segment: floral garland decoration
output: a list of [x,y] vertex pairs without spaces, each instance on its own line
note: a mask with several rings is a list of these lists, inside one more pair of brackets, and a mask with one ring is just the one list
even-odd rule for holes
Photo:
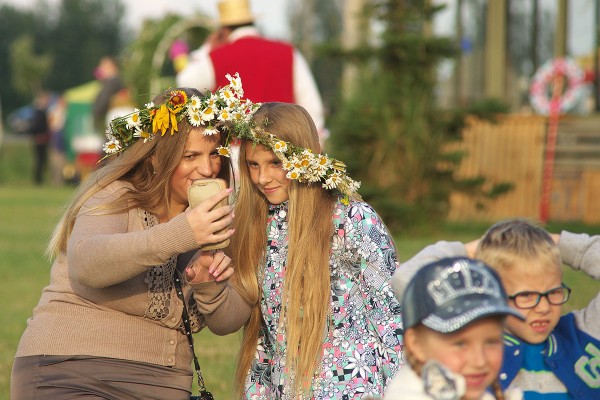
[[229,133],[225,146],[218,147],[217,151],[222,156],[229,157],[231,153],[230,144],[237,139],[250,140],[271,149],[282,162],[287,178],[310,184],[322,181],[322,187],[328,190],[337,190],[344,196],[342,200],[347,204],[350,196],[356,195],[360,183],[353,180],[346,174],[346,164],[324,154],[315,154],[309,149],[301,148],[278,138],[261,127],[255,127],[250,120],[253,114],[262,104],[242,99],[244,94],[241,79],[237,73],[233,76],[226,74],[230,84],[202,97],[194,96],[188,97],[186,93],[180,90],[171,91],[170,96],[163,104],[157,105],[151,102],[143,109],[135,109],[133,113],[115,118],[111,121],[106,132],[107,141],[103,147],[105,158],[123,151],[141,138],[145,143],[155,138],[160,133],[161,138],[170,128],[172,137],[178,130],[177,123],[186,117],[193,127],[205,126],[204,135],[213,135],[219,133],[217,127],[225,127]]
[[[355,181],[346,174],[346,165],[340,161],[323,154],[315,154],[309,149],[299,147],[278,138],[261,127],[257,127],[250,123],[246,122],[236,124],[232,130],[233,139],[250,140],[255,144],[260,144],[270,149],[282,162],[282,168],[287,171],[286,178],[309,184],[320,182],[323,188],[329,190],[336,190],[343,195],[342,202],[347,205],[350,197],[355,196],[360,186],[360,182]],[[226,147],[221,146],[218,150],[221,155],[230,156],[230,148],[228,144]],[[266,120],[265,127],[270,123]],[[230,143],[232,136],[226,142]]]
[[107,141],[103,147],[106,157],[121,152],[141,138],[145,143],[155,138],[160,133],[162,137],[170,129],[170,135],[174,135],[178,130],[178,122],[186,118],[193,127],[206,126],[203,135],[213,135],[219,133],[216,127],[225,122],[240,123],[247,122],[253,113],[261,104],[242,99],[243,91],[240,75],[236,73],[233,77],[227,73],[227,77],[230,83],[214,92],[202,97],[194,96],[188,97],[184,90],[171,90],[170,97],[162,104],[156,105],[152,102],[146,104],[144,109],[135,109],[132,113],[115,118],[111,121],[106,132]]
[[562,75],[565,80],[565,90],[560,94],[558,106],[559,112],[565,113],[571,110],[580,99],[583,93],[585,74],[575,61],[569,58],[558,58],[546,62],[538,69],[532,79],[530,90],[530,102],[535,111],[544,115],[548,115],[551,113],[552,99],[552,86],[556,77]]

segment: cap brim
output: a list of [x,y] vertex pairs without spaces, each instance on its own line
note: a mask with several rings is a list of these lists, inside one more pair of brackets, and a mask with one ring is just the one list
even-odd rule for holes
[[452,333],[464,327],[474,321],[485,317],[494,316],[506,316],[511,315],[525,321],[525,317],[517,311],[505,304],[500,302],[496,299],[490,300],[479,300],[472,301],[470,305],[465,305],[464,300],[454,306],[450,305],[450,311],[446,312],[441,311],[428,316],[421,321],[427,327],[441,333]]

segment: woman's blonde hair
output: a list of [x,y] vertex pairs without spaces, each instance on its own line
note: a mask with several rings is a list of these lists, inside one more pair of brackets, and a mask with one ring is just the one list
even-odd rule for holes
[[[94,211],[105,213],[116,213],[139,207],[155,214],[165,214],[171,217],[169,206],[171,176],[181,160],[189,134],[194,128],[184,117],[178,124],[178,131],[172,133],[170,129],[162,136],[158,136],[147,142],[139,140],[123,151],[104,160],[102,165],[79,186],[66,210],[53,232],[46,253],[51,258],[66,250],[66,245],[74,225],[78,213],[85,202],[95,194],[110,184],[118,180],[127,182],[133,187],[126,190],[118,200]],[[223,158],[219,176],[229,182],[230,172],[230,164],[227,158]],[[165,103],[173,89],[169,89],[155,97],[154,104]],[[199,90],[190,88],[178,88],[190,96],[194,95],[203,96]],[[220,133],[219,137],[207,136],[208,140],[217,140],[224,143],[224,135]]]
[[[296,396],[309,394],[313,376],[321,359],[321,350],[329,314],[330,296],[330,276],[329,261],[331,240],[333,232],[332,215],[337,198],[333,192],[323,189],[319,183],[309,185],[292,181],[289,186],[288,219],[288,254],[285,274],[280,323],[285,331],[287,354],[286,362],[290,375],[294,377],[293,389]],[[232,238],[232,249],[242,294],[253,307],[251,318],[245,327],[236,374],[236,394],[242,394],[247,374],[254,359],[262,318],[260,309],[261,289],[262,282],[258,282],[258,272],[265,262],[267,242],[266,226],[269,203],[250,180],[244,142],[240,150],[240,188],[236,203],[235,234]],[[253,116],[254,123],[266,125],[266,130],[276,136],[297,146],[310,149],[315,153],[321,152],[316,128],[309,114],[301,106],[285,103],[265,103]]]

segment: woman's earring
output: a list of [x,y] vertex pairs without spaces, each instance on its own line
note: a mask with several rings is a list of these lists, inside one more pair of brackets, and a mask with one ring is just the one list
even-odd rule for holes
[[156,169],[154,169],[152,173],[154,175],[158,174],[157,173]]

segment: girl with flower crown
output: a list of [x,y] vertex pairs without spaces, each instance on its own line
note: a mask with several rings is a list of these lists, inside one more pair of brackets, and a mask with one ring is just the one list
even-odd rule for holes
[[[54,232],[47,251],[55,258],[50,274],[50,283],[44,290],[19,344],[11,378],[11,399],[16,400],[46,398],[58,399],[88,397],[111,399],[172,399],[189,400],[192,383],[192,354],[182,324],[183,299],[187,306],[192,331],[196,332],[206,326],[215,333],[222,335],[237,331],[248,319],[250,308],[230,282],[233,272],[231,261],[223,252],[202,252],[195,262],[180,269],[176,266],[178,255],[230,237],[234,231],[225,228],[233,221],[231,206],[212,208],[232,192],[226,189],[192,209],[188,208],[187,191],[193,180],[204,178],[229,178],[229,163],[219,155],[218,150],[225,138],[210,128],[216,117],[198,117],[231,107],[222,97],[204,96],[196,89],[174,89],[160,94],[144,109],[113,120],[107,133],[109,140],[104,148],[108,154],[104,164],[81,185]],[[182,285],[181,292],[174,287]]]
[[398,266],[396,250],[392,237],[375,211],[356,194],[358,184],[349,178],[342,163],[321,153],[316,127],[309,115],[301,106],[284,103],[265,103],[255,112],[249,129],[236,135],[242,139],[239,158],[240,186],[236,202],[235,234],[231,246],[242,293],[252,307],[252,314],[245,328],[239,356],[236,381],[238,396],[250,399],[296,399],[300,398],[343,399],[382,395],[387,384],[399,368],[402,334],[399,305],[387,282]]

